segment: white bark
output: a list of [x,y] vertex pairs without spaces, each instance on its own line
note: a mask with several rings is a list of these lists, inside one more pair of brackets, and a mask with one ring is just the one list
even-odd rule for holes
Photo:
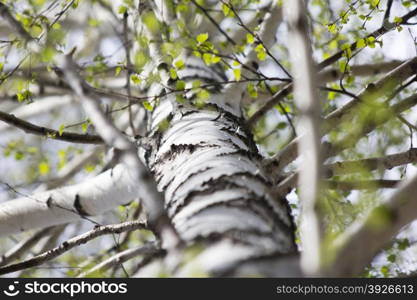
[[[204,241],[210,245],[202,255],[211,259],[202,258],[195,261],[204,261],[204,270],[215,273],[224,270],[240,261],[275,253],[285,254],[295,250],[293,239],[293,227],[285,199],[276,200],[269,192],[270,186],[267,175],[262,169],[257,149],[240,116],[240,112],[224,104],[225,96],[214,92],[204,108],[194,108],[191,103],[182,105],[172,104],[170,97],[162,102],[153,112],[149,147],[144,153],[144,157],[158,184],[159,189],[165,192],[165,204],[167,212],[180,236],[187,242]],[[169,128],[164,131],[159,130],[158,125],[165,120],[169,120]],[[205,75],[210,74],[208,68],[201,63],[199,67]]]
[[100,215],[114,208],[119,205],[125,205],[137,197],[138,193],[137,183],[131,173],[121,164],[95,177],[78,184],[36,194],[24,196],[7,202],[0,203],[0,236],[9,235],[27,230],[67,223],[76,221],[89,216]]
[[300,170],[298,178],[300,190],[299,195],[301,203],[301,214],[300,235],[302,246],[301,265],[305,273],[309,275],[317,275],[320,268],[321,260],[321,246],[323,230],[318,209],[318,198],[320,193],[321,177],[321,166],[322,164],[320,146],[320,121],[321,107],[316,88],[315,75],[315,69],[312,58],[311,44],[308,29],[307,11],[303,0],[284,1],[284,10],[289,27],[289,34],[292,36],[290,40],[291,58],[293,67],[294,97],[295,103],[300,112],[300,114],[297,124],[297,132],[302,135],[298,144],[299,148],[299,153],[303,155],[304,164]]

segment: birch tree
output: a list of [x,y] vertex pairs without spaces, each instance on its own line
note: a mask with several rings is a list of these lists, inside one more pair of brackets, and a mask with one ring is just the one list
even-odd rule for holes
[[68,276],[72,277],[181,276],[411,276],[417,269],[416,235],[414,221],[417,217],[417,201],[413,192],[417,188],[415,136],[415,84],[417,65],[414,24],[417,14],[416,1],[368,0],[350,1],[302,0],[265,1],[243,0],[160,0],[156,1],[120,0],[20,0],[0,2],[0,98],[1,163],[0,226],[0,274],[8,276]]

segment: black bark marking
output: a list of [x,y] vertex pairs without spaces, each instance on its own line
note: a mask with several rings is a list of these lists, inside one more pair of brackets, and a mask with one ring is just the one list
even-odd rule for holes
[[74,202],[74,207],[77,212],[80,216],[90,216],[90,215],[82,206],[81,200],[79,195],[77,194],[76,194]]
[[237,229],[230,229],[222,232],[216,231],[211,232],[207,234],[201,234],[195,237],[193,240],[199,243],[207,244],[211,244],[225,239],[225,238],[230,240],[235,244],[247,245],[248,246],[254,246],[248,239],[249,236],[260,237],[266,237],[274,239],[273,234],[269,232],[263,232],[259,230],[253,229],[249,229],[244,231],[236,228]]
[[[174,210],[170,215],[172,217],[179,213],[179,212],[192,201],[194,197],[201,195],[209,195],[217,191],[225,190],[230,188],[234,188],[241,187],[236,184],[232,182],[226,182],[223,180],[213,179],[209,179],[201,184],[202,187],[207,186],[207,188],[200,190],[193,190],[188,193],[185,198],[179,199],[172,199],[167,205],[167,209],[171,209],[175,204],[176,206]],[[182,202],[178,204],[179,200]]]
[[218,146],[216,145],[208,144],[202,141],[200,143],[196,144],[172,144],[169,151],[163,154],[153,165],[162,164],[160,163],[165,163],[166,160],[174,160],[177,155],[187,151],[190,153],[188,154],[193,154],[196,150],[200,149],[213,148],[218,148]]
[[228,156],[235,156],[235,155],[239,156],[243,156],[248,158],[253,161],[257,161],[258,162],[262,160],[262,156],[261,156],[257,153],[253,153],[252,151],[248,151],[243,149],[237,149],[236,151],[227,153],[223,153],[216,155],[217,157]]
[[53,200],[54,199],[50,196],[49,196],[46,202],[47,207],[50,208],[51,208]]

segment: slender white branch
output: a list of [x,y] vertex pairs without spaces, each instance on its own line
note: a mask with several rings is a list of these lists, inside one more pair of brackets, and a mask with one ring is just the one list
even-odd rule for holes
[[312,60],[311,43],[309,38],[307,13],[304,1],[300,0],[292,0],[284,2],[284,10],[289,27],[291,56],[294,86],[294,96],[295,102],[300,112],[300,116],[297,124],[298,132],[304,133],[299,142],[299,152],[303,154],[303,158],[306,162],[301,170],[299,175],[300,199],[302,203],[300,233],[303,250],[301,257],[301,265],[304,272],[309,275],[316,275],[320,267],[321,260],[320,256],[322,228],[321,227],[317,201],[321,178],[320,123],[320,106],[316,89],[316,85],[314,73],[315,68]]
[[57,247],[34,257],[19,263],[14,264],[5,266],[0,268],[0,275],[10,273],[29,268],[35,266],[40,265],[57,257],[75,247],[86,243],[100,236],[108,234],[115,234],[120,233],[125,231],[141,229],[146,229],[146,225],[140,221],[130,221],[124,223],[108,225],[104,226],[98,226],[91,230],[83,234],[70,239],[64,242]]
[[76,277],[86,277],[96,272],[103,272],[111,268],[121,264],[127,261],[140,255],[148,255],[154,253],[158,253],[159,249],[158,245],[154,243],[149,243],[147,244],[128,249],[117,254],[109,258],[98,264],[89,270]]
[[37,232],[33,235],[26,239],[18,243],[4,254],[1,256],[0,261],[0,266],[5,265],[18,258],[25,252],[29,250],[31,248],[43,238],[49,234],[53,231],[54,227],[48,227],[43,229],[42,229]]
[[[396,60],[392,61],[372,64],[354,65],[350,66],[349,73],[353,76],[358,77],[362,77],[373,76],[383,74],[392,70],[396,68],[401,65],[405,61],[399,61]],[[339,80],[343,74],[339,69],[326,69],[319,73],[319,84],[327,83],[333,81]]]

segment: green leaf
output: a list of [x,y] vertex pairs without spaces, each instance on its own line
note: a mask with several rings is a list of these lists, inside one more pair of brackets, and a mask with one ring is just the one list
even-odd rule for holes
[[260,61],[264,61],[266,58],[266,51],[263,45],[261,44],[260,44],[256,46],[255,51],[257,54],[257,56]]
[[394,19],[394,23],[398,24],[402,23],[403,19],[400,17],[396,16]]
[[29,90],[23,90],[25,91],[16,94],[17,96],[17,98],[18,102],[22,102],[26,100],[31,98],[32,94]]
[[204,101],[209,99],[210,97],[210,93],[205,89],[201,89],[197,94],[197,98],[200,100]]
[[84,170],[88,173],[90,173],[94,171],[96,167],[95,165],[91,164],[87,164],[84,168]]
[[400,250],[404,250],[410,246],[410,243],[408,239],[406,238],[402,239],[401,239],[397,241],[398,249]]
[[181,59],[177,60],[175,63],[174,61],[174,66],[178,69],[180,70],[184,68],[185,66],[185,62]]
[[394,263],[396,260],[396,255],[394,254],[392,254],[388,256],[387,259],[389,262]]
[[206,53],[203,54],[203,59],[206,65],[211,65],[212,59],[212,54]]
[[216,55],[212,55],[211,59],[211,63],[214,64],[219,63],[221,61],[221,57]]
[[24,153],[20,151],[16,151],[15,155],[15,159],[18,160],[22,160],[24,157]]
[[246,36],[246,40],[248,44],[253,44],[255,40],[254,36],[250,33],[247,33]]
[[158,20],[152,11],[144,14],[142,19],[147,28],[154,34],[162,32],[161,31],[161,26]]
[[177,102],[182,104],[186,102],[186,100],[183,95],[179,94],[176,95],[176,100]]
[[387,266],[382,266],[380,269],[380,270],[384,277],[389,277],[389,267]]
[[174,80],[176,80],[178,77],[176,70],[174,68],[170,68],[169,73],[170,71],[170,78]]
[[192,82],[192,86],[195,90],[195,88],[199,88],[201,85],[201,81],[199,80],[195,80]]
[[59,131],[59,136],[63,136],[62,135],[64,131],[65,127],[64,123],[63,125],[62,123],[59,127],[58,133]]
[[83,133],[86,133],[90,124],[92,123],[90,122],[92,121],[88,120],[82,124],[81,127]]
[[42,175],[46,175],[50,172],[50,168],[48,162],[44,161],[40,163],[39,162],[38,168],[39,174]]
[[327,27],[329,32],[334,34],[337,33],[337,25],[335,24],[329,24]]
[[248,93],[251,98],[257,98],[258,96],[257,90],[253,83],[248,83],[247,88]]
[[359,39],[356,44],[356,47],[359,49],[366,47],[366,43],[365,39]]
[[138,85],[139,83],[140,85],[141,79],[137,76],[139,75],[133,74],[132,74],[130,78],[134,84]]
[[233,17],[234,15],[233,11],[231,9],[227,4],[223,3],[222,5],[222,9],[224,16],[229,17]]
[[127,12],[127,7],[123,5],[122,5],[118,7],[118,12],[119,14],[123,14]]
[[184,90],[186,85],[186,83],[184,81],[180,80],[179,79],[176,83],[176,90]]
[[146,101],[145,100],[142,104],[146,110],[150,111],[151,112],[152,112],[154,108],[150,103],[151,102]]
[[241,69],[233,69],[233,73],[236,80],[236,81],[240,81],[241,77]]
[[199,34],[196,39],[200,44],[204,43],[208,38],[209,34],[208,36],[208,33],[201,33],[203,34]]

